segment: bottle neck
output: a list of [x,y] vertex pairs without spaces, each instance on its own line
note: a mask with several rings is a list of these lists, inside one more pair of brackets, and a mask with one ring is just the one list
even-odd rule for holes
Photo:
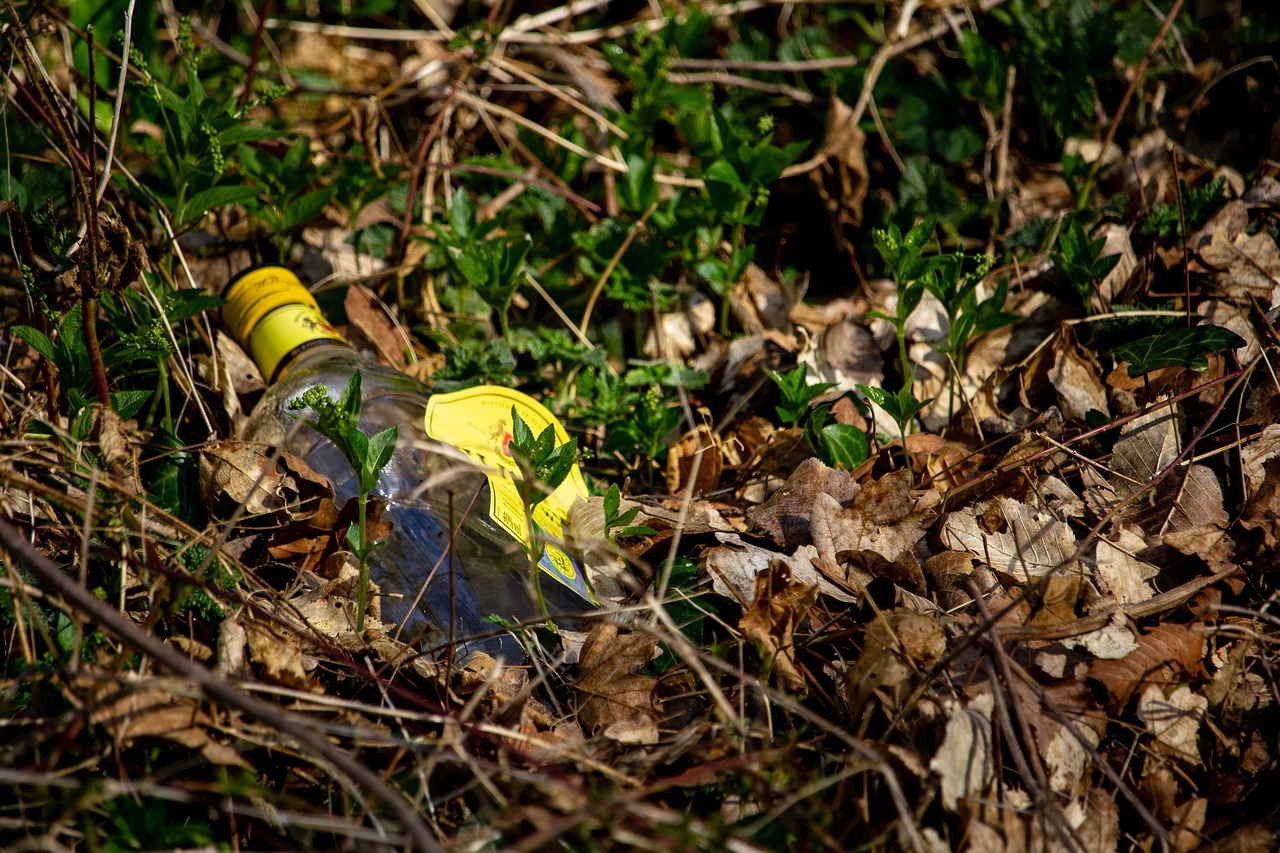
[[315,306],[300,303],[289,303],[276,308],[256,323],[248,335],[247,349],[267,381],[272,383],[278,380],[303,354],[315,349],[351,349],[350,344],[331,326]]
[[297,277],[285,267],[265,266],[246,271],[231,282],[225,291],[226,301],[222,313],[224,322],[230,332],[247,350],[268,382],[274,382],[303,352],[318,348],[350,347],[348,343],[324,318],[315,299]]

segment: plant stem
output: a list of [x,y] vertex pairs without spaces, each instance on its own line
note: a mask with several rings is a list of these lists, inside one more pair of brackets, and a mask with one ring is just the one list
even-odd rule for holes
[[368,588],[368,560],[371,550],[368,543],[367,514],[368,492],[362,490],[358,497],[358,522],[360,533],[361,546],[358,553],[359,569],[357,616],[357,631],[363,633],[367,607]]

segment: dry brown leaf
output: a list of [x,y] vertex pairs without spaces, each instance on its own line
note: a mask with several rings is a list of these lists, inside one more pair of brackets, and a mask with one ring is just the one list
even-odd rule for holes
[[818,585],[795,582],[788,564],[778,559],[757,576],[755,594],[752,604],[739,621],[738,627],[745,637],[755,643],[760,656],[786,691],[802,696],[807,693],[807,680],[796,664],[793,634],[817,601]]
[[796,467],[786,483],[762,505],[747,511],[748,519],[767,533],[781,548],[788,549],[811,543],[809,519],[815,496],[819,493],[829,495],[842,505],[853,499],[860,488],[849,472],[830,468],[816,458],[810,457]]
[[348,289],[344,305],[351,327],[358,331],[376,350],[381,361],[399,370],[407,366],[405,337],[396,327],[371,290],[363,285],[356,283]]
[[1253,493],[1240,518],[1240,525],[1245,529],[1260,532],[1266,551],[1273,553],[1280,540],[1280,457],[1271,457],[1262,464],[1262,478],[1253,489]]
[[1134,692],[1148,685],[1172,688],[1182,676],[1199,671],[1204,655],[1204,639],[1186,626],[1170,623],[1161,623],[1138,638],[1139,648],[1121,660],[1100,660],[1090,668],[1089,677],[1101,683],[1107,691],[1113,712],[1122,713]]
[[1266,480],[1271,478],[1266,468],[1265,463],[1280,456],[1280,423],[1268,425],[1261,434],[1249,440],[1240,450],[1241,462],[1247,486],[1246,497],[1252,499],[1261,488]]
[[668,494],[673,495],[684,494],[692,478],[692,492],[695,496],[715,490],[719,484],[724,462],[719,439],[710,426],[703,424],[669,447],[665,471],[665,478]]
[[1065,418],[1072,420],[1084,420],[1088,411],[1096,411],[1109,416],[1107,393],[1101,379],[1102,370],[1095,357],[1080,345],[1070,327],[1064,326],[1052,348],[1053,362],[1047,375],[1058,395],[1058,404]]
[[1172,464],[1181,450],[1180,431],[1180,416],[1173,407],[1163,407],[1137,418],[1122,427],[1120,437],[1114,446],[1111,469],[1115,476],[1110,478],[1115,491],[1123,497],[1131,494],[1147,484],[1154,476]]
[[1273,295],[1280,282],[1280,252],[1271,236],[1264,230],[1252,235],[1241,232],[1231,232],[1224,226],[1215,231],[1209,244],[1201,249],[1200,257],[1209,266],[1221,271],[1218,277],[1218,285],[1231,296],[1239,298],[1251,295],[1267,306],[1273,305]]
[[[581,673],[575,685],[579,703],[578,718],[583,730],[590,736],[620,722],[631,721],[638,717],[656,720],[661,711],[654,693],[657,683],[656,679],[636,672],[652,659],[657,647],[656,638],[644,633],[620,633],[618,626],[608,623],[600,623],[593,627],[583,646],[580,659]],[[635,722],[638,727],[645,723],[642,719]]]
[[1105,241],[1100,256],[1119,255],[1119,260],[1116,265],[1097,285],[1091,298],[1092,304],[1099,313],[1109,311],[1113,300],[1120,293],[1139,265],[1130,240],[1131,228],[1117,223],[1110,222],[1102,225],[1094,235],[1103,237]]
[[120,690],[102,697],[92,707],[90,718],[92,722],[106,728],[118,742],[127,743],[142,737],[161,738],[200,752],[210,763],[251,769],[250,765],[233,749],[214,740],[206,729],[215,723],[193,697],[176,694],[159,688],[134,688],[126,683],[120,685]]
[[[1063,565],[1076,551],[1076,539],[1069,526],[1046,509],[1039,509],[1002,496],[994,501],[986,501],[949,515],[943,525],[941,535],[943,546],[953,550],[967,551],[985,562],[993,569],[1008,574],[1021,581],[1041,576]],[[982,519],[989,511],[1000,520],[1002,530],[990,532],[983,527]]]
[[846,674],[843,693],[855,720],[863,716],[869,700],[879,694],[895,711],[905,695],[913,688],[921,673],[934,665],[946,653],[946,639],[939,619],[910,610],[899,609],[881,613],[868,627],[862,652]]
[[1159,573],[1159,569],[1151,564],[1138,559],[1135,554],[1147,548],[1145,541],[1134,529],[1124,528],[1115,537],[1114,542],[1104,539],[1098,539],[1096,553],[1095,578],[1103,592],[1111,596],[1119,603],[1126,604],[1141,602],[1150,598],[1156,593],[1147,582]]
[[264,677],[273,682],[298,689],[320,691],[320,686],[313,684],[305,669],[303,657],[297,636],[285,634],[274,626],[259,620],[251,620],[245,622],[246,636],[250,660],[260,668]]
[[208,506],[220,506],[229,501],[232,506],[243,504],[248,515],[262,515],[282,509],[287,504],[284,496],[285,476],[256,445],[229,440],[206,443],[200,450],[200,470],[199,483],[202,501]]
[[826,118],[823,139],[817,155],[828,158],[832,175],[824,180],[817,172],[813,173],[821,194],[837,227],[837,231],[861,226],[863,215],[863,207],[869,184],[869,173],[865,157],[865,134],[854,120],[853,110],[839,98],[832,98]]

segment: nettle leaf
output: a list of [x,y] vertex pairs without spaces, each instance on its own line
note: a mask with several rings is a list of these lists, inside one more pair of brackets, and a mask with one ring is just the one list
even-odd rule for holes
[[1186,367],[1201,372],[1209,367],[1205,353],[1243,347],[1246,343],[1238,334],[1219,326],[1210,325],[1174,329],[1115,347],[1114,356],[1129,364],[1128,375],[1135,378],[1151,371],[1166,367]]

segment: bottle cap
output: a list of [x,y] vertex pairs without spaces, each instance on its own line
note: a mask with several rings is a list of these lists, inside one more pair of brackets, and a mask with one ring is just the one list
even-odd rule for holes
[[222,311],[223,322],[236,340],[247,349],[268,381],[274,381],[279,367],[299,350],[327,342],[346,343],[345,339],[326,322],[314,297],[290,270],[275,265],[250,269],[229,283],[225,292],[226,302]]

